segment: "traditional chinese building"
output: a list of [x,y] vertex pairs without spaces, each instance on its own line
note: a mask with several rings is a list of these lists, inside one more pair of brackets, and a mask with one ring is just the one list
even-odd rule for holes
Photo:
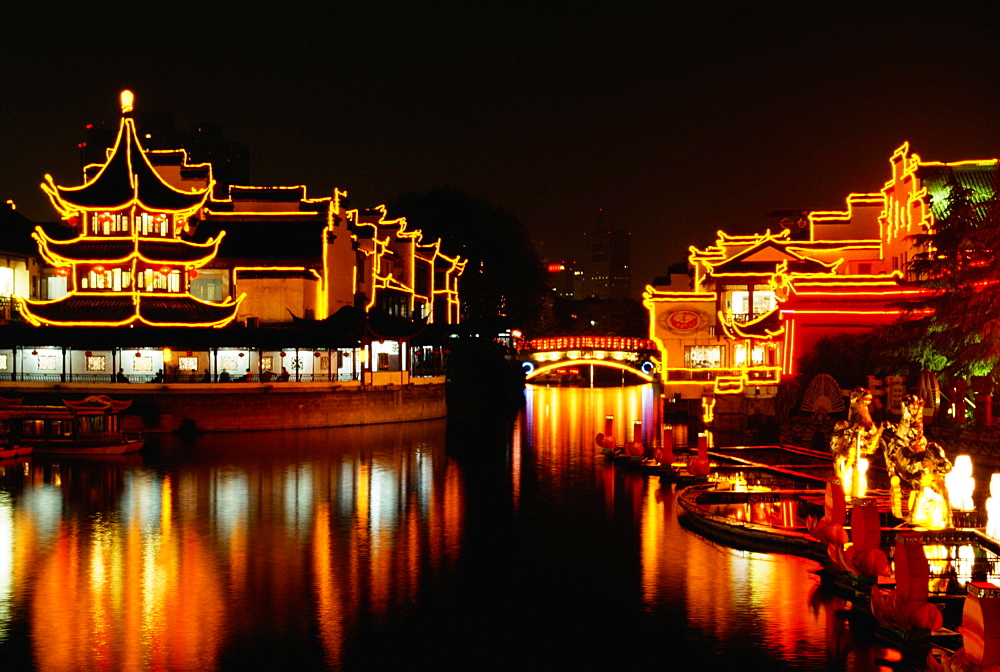
[[783,377],[795,375],[798,360],[823,337],[844,333],[858,334],[900,318],[900,305],[924,291],[907,283],[904,273],[917,250],[909,236],[930,229],[941,212],[950,179],[984,194],[990,193],[994,160],[948,163],[923,161],[904,144],[890,158],[892,177],[879,192],[850,194],[842,211],[804,211],[802,217],[788,219],[781,231],[735,237],[720,231],[714,246],[689,249],[690,282],[647,287],[643,300],[650,313],[650,335],[659,345],[661,374],[667,397],[693,399],[735,394],[756,398],[773,396]]
[[160,176],[140,147],[131,115],[131,96],[123,96],[123,116],[116,142],[106,162],[94,176],[79,187],[58,187],[48,175],[43,187],[62,218],[72,226],[76,235],[68,240],[54,239],[39,226],[34,235],[42,257],[60,274],[68,276],[67,295],[48,301],[19,298],[17,308],[29,323],[62,326],[123,326],[142,323],[152,326],[223,326],[234,320],[240,299],[209,303],[190,296],[189,284],[194,272],[215,256],[222,234],[200,245],[182,239],[181,235],[209,196],[211,186],[186,190],[175,188]]
[[[311,198],[303,186],[230,186],[226,198],[213,197],[212,165],[190,163],[184,150],[144,150],[132,114],[132,95],[124,91],[118,136],[103,162],[86,166],[80,186],[62,186],[47,175],[43,187],[64,224],[37,226],[32,234],[38,252],[22,264],[27,273],[11,291],[19,317],[36,329],[10,328],[0,334],[0,380],[47,382],[202,382],[228,380],[267,382],[285,377],[302,382],[408,383],[415,368],[440,372],[439,354],[409,338],[424,325],[459,322],[458,280],[466,262],[441,250],[439,241],[426,241],[402,219],[388,219],[384,208],[357,210],[346,207],[346,192],[335,189],[331,197]],[[414,327],[386,329],[385,315]]]

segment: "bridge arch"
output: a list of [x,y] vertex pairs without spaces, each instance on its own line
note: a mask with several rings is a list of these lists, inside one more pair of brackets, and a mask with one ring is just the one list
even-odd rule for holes
[[636,376],[643,381],[650,382],[655,380],[659,369],[656,359],[658,351],[654,342],[642,338],[607,336],[562,336],[534,339],[522,343],[519,353],[528,380],[575,367],[590,366],[621,370]]

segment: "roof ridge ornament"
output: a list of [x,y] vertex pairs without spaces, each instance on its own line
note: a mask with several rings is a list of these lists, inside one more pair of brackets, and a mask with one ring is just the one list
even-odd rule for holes
[[129,114],[133,111],[134,95],[132,91],[125,89],[120,94],[120,101],[123,115]]

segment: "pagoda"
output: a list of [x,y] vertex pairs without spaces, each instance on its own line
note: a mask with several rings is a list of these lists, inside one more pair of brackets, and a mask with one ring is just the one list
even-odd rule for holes
[[43,258],[67,278],[67,296],[48,302],[17,298],[17,309],[33,325],[80,326],[123,326],[127,325],[221,327],[230,323],[236,316],[242,296],[219,303],[203,302],[190,294],[190,284],[200,268],[214,259],[224,232],[204,242],[194,243],[182,238],[191,218],[202,208],[211,193],[213,182],[210,176],[187,192],[170,184],[157,172],[139,142],[132,114],[133,95],[129,90],[121,93],[122,117],[116,141],[103,165],[90,166],[80,187],[58,187],[49,174],[42,186],[62,218],[72,226],[77,236],[67,239],[54,238],[38,226],[33,234]]

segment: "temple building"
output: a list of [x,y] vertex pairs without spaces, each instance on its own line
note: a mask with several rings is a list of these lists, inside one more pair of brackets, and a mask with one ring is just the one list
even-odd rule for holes
[[[346,192],[336,189],[330,197],[310,198],[303,186],[229,186],[225,199],[216,197],[211,164],[190,162],[184,150],[144,149],[133,117],[131,92],[122,92],[122,118],[115,141],[102,162],[86,166],[80,186],[60,186],[48,175],[43,186],[63,224],[36,226],[32,235],[38,252],[10,260],[10,295],[18,316],[35,330],[19,329],[15,318],[0,340],[0,380],[52,382],[128,380],[132,382],[265,381],[281,377],[302,381],[370,381],[406,382],[418,365],[434,361],[440,353],[412,338],[431,324],[454,325],[461,319],[458,283],[466,262],[441,250],[439,241],[426,241],[402,219],[389,219],[384,207],[365,210],[347,208]],[[17,219],[5,212],[5,223]]]
[[822,338],[843,333],[858,334],[897,320],[903,311],[899,306],[925,291],[905,282],[909,260],[918,252],[909,236],[930,229],[941,212],[951,179],[984,195],[992,193],[992,174],[997,160],[948,163],[924,161],[904,144],[891,156],[891,178],[879,192],[849,194],[844,211],[802,211],[802,217],[785,217],[780,231],[736,237],[720,231],[715,244],[703,249],[689,248],[689,276],[671,275],[668,284],[647,287],[643,298],[650,315],[650,333],[660,350],[660,372],[667,398],[683,399],[714,398],[728,395],[761,398],[773,397],[782,378],[795,375],[798,361]]

